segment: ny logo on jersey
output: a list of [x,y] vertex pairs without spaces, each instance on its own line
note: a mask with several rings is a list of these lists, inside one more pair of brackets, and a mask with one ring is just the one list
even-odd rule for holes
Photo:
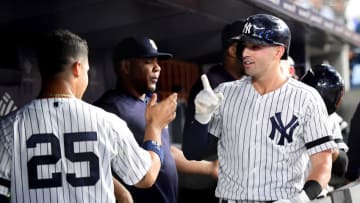
[[241,31],[245,34],[251,34],[251,32],[252,24],[249,22],[247,22],[244,26],[243,31]]
[[[296,116],[293,115],[293,116],[289,123],[284,126],[283,122],[281,119],[281,113],[279,112],[274,115],[270,119],[272,125],[272,129],[270,134],[269,136],[273,141],[274,139],[276,130],[278,130],[281,136],[279,140],[278,145],[284,145],[284,141],[286,137],[288,143],[291,143],[293,140],[293,133],[295,129],[299,124]],[[289,131],[287,134],[287,130],[289,129]]]

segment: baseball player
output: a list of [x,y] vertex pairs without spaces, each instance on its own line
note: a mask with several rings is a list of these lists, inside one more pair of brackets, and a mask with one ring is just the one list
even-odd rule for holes
[[320,64],[316,65],[309,70],[307,72],[301,80],[303,82],[315,88],[319,92],[323,99],[326,105],[329,116],[328,121],[330,132],[338,146],[338,149],[333,151],[333,160],[332,173],[337,176],[342,177],[345,173],[347,168],[348,162],[348,158],[346,153],[349,149],[343,139],[341,126],[340,125],[344,120],[335,112],[340,105],[343,97],[344,91],[344,82],[342,78],[339,74],[334,67],[328,64]]
[[161,103],[156,106],[156,95],[150,100],[146,113],[147,126],[144,137],[143,148],[139,146],[124,121],[112,114],[106,112],[81,100],[88,83],[88,49],[86,41],[71,32],[64,30],[57,30],[48,35],[44,40],[38,53],[38,62],[40,73],[42,77],[42,85],[39,97],[1,120],[0,125],[0,202],[11,202],[15,203],[30,202],[34,203],[61,202],[88,202],[111,203],[115,202],[112,170],[128,184],[140,187],[150,187],[156,179],[163,159],[160,132],[175,117],[174,113],[176,106],[176,94],[172,95]]
[[[202,78],[204,88],[195,98],[195,120],[192,127],[198,131],[202,130],[206,132],[188,139],[201,145],[205,145],[208,139],[206,131],[218,138],[219,178],[215,195],[220,198],[222,202],[287,202],[298,203],[309,202],[317,196],[328,183],[331,172],[331,152],[337,146],[329,135],[326,120],[328,116],[324,102],[316,90],[294,79],[285,76],[280,67],[280,59],[287,59],[290,42],[290,31],[285,22],[275,16],[264,14],[256,14],[247,18],[241,36],[239,37],[238,54],[243,63],[247,76],[237,81],[222,83],[213,91],[207,81],[206,77]],[[310,157],[311,167],[308,177],[303,177]]]
[[[143,139],[144,130],[146,129],[146,124],[144,116],[146,105],[149,100],[149,96],[156,90],[158,79],[161,72],[161,68],[158,63],[158,60],[168,59],[172,57],[170,53],[159,52],[157,47],[155,41],[147,37],[131,36],[123,39],[116,45],[113,51],[113,62],[116,78],[116,88],[107,90],[94,104],[106,110],[115,114],[126,121],[136,140],[141,143]],[[171,145],[171,138],[168,129],[164,128],[161,133],[164,155],[164,161],[162,165],[157,179],[153,186],[147,189],[139,189],[125,183],[125,185],[132,195],[133,198],[136,203],[146,203],[150,202],[159,203],[176,203],[178,196],[178,172],[192,173],[214,175],[216,178],[218,166],[217,162],[203,161],[190,161],[186,160],[181,150]]]

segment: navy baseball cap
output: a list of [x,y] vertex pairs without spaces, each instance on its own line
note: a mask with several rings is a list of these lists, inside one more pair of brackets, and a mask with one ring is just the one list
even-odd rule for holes
[[113,51],[113,61],[116,62],[120,60],[132,58],[139,58],[156,57],[160,59],[168,59],[173,57],[171,53],[166,53],[158,52],[158,48],[153,40],[147,37],[128,37],[119,42],[116,46]]
[[245,20],[243,19],[239,19],[229,24],[225,25],[221,33],[222,47],[224,49],[226,49],[235,41],[234,38],[241,35],[244,26]]

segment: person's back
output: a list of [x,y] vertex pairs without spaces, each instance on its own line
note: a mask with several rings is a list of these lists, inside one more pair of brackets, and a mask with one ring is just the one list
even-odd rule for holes
[[36,203],[49,202],[115,202],[114,193],[119,193],[120,187],[114,187],[112,171],[116,173],[125,183],[142,188],[151,187],[154,183],[159,172],[163,155],[160,132],[175,116],[176,93],[160,104],[156,104],[156,95],[153,96],[147,106],[145,115],[147,124],[144,137],[144,148],[140,148],[125,122],[113,115],[80,100],[88,86],[88,73],[90,69],[88,61],[88,48],[86,40],[66,30],[57,30],[48,34],[40,44],[38,52],[38,63],[42,82],[39,96],[17,111],[0,120],[0,153],[0,202],[32,202]]
[[[112,163],[122,166],[112,168],[120,174],[128,184],[136,184],[141,178],[138,174],[130,173],[131,167],[136,166],[145,173],[149,163],[143,164],[140,157],[147,156],[146,152],[138,153],[132,148],[138,144],[134,140],[130,146],[122,143],[131,135],[124,122],[115,116],[75,98],[46,98],[34,100],[15,112],[4,118],[0,124],[0,132],[1,142],[5,144],[0,146],[3,166],[12,165],[5,173],[11,177],[11,202],[115,202],[115,197],[110,192],[114,190],[112,183],[112,176],[108,172],[114,158],[121,148],[122,153],[120,157]],[[114,136],[116,131],[120,136]]]

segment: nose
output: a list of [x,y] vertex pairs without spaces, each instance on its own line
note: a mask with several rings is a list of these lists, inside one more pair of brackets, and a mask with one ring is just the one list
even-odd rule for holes
[[160,72],[161,70],[161,68],[159,64],[157,63],[159,62],[154,62],[154,66],[153,71],[156,72]]
[[242,58],[243,58],[249,55],[249,53],[250,49],[248,47],[244,46],[242,52]]

